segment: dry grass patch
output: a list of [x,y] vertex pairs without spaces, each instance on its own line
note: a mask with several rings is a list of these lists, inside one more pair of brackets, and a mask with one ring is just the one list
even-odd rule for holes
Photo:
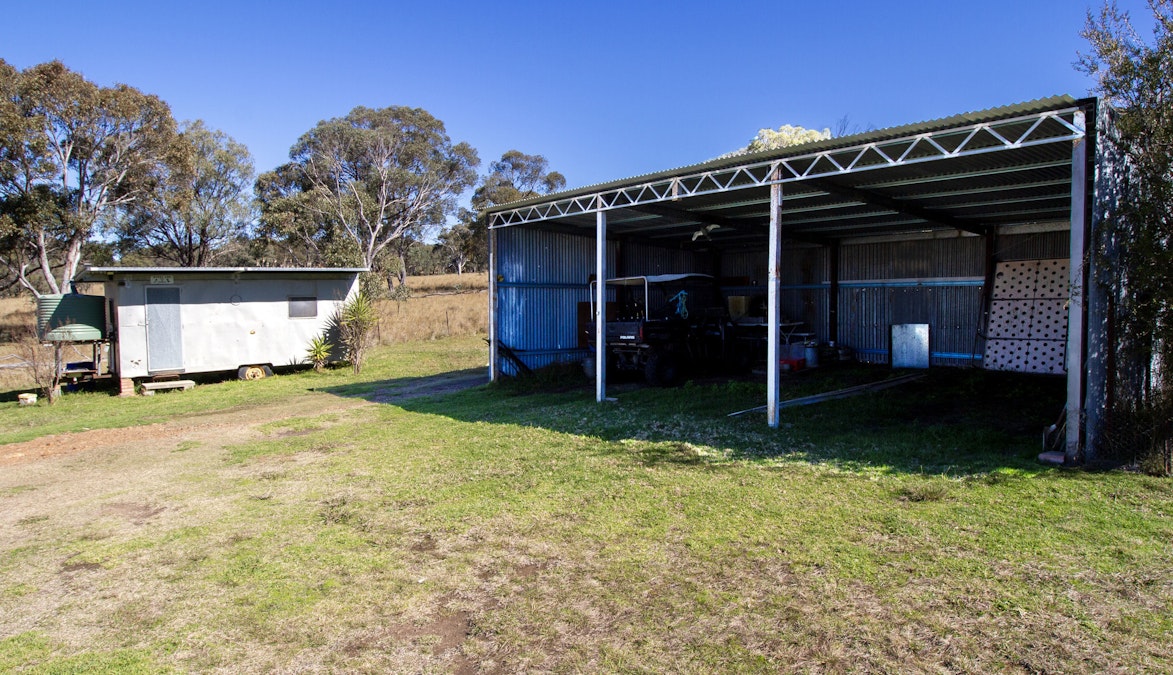
[[380,320],[376,333],[377,344],[385,345],[463,336],[487,336],[487,292],[483,290],[461,292],[431,295],[412,295],[408,300],[401,302],[386,300],[379,301]]
[[36,317],[36,302],[32,297],[22,296],[16,297],[8,297],[0,298],[0,343],[12,343],[30,333],[35,325]]
[[430,275],[408,277],[407,286],[412,289],[413,294],[420,295],[425,295],[445,293],[456,293],[474,291],[486,291],[488,287],[488,278],[486,273],[466,273],[461,275],[453,274]]

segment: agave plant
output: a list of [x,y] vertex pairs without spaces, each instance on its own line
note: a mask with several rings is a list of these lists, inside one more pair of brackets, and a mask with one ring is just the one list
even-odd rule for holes
[[373,336],[372,332],[378,322],[377,308],[367,293],[361,291],[341,307],[338,323],[341,341],[355,374],[360,373],[365,352],[370,346]]
[[307,350],[307,356],[316,372],[322,372],[331,354],[333,346],[325,336],[315,336],[311,341]]

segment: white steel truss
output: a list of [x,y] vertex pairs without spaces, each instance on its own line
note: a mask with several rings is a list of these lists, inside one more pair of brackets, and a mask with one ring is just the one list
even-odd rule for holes
[[860,172],[1077,140],[1087,135],[1080,107],[1063,109],[950,128],[882,141],[682,175],[570,197],[490,214],[490,228],[499,228],[676,200],[685,197],[698,196]]

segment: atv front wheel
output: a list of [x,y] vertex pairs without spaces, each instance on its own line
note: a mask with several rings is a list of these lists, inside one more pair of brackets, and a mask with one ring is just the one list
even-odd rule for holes
[[661,351],[654,351],[648,356],[644,370],[645,379],[650,385],[658,387],[667,387],[677,385],[680,375],[680,366],[677,357],[669,352]]

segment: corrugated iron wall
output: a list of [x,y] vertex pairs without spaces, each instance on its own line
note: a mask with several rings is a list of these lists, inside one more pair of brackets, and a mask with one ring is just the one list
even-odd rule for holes
[[841,245],[840,251],[838,343],[852,347],[861,361],[885,363],[889,358],[891,325],[923,322],[930,327],[930,364],[935,365],[970,365],[981,353],[977,339],[984,274],[985,240],[979,237],[959,236],[943,239],[925,239]]
[[[594,273],[595,255],[595,239],[522,227],[511,227],[497,231],[498,267],[498,336],[500,341],[515,352],[530,368],[538,368],[562,361],[581,359],[583,355],[578,349],[577,322],[577,303],[589,301],[589,278]],[[509,376],[517,373],[512,363],[503,359],[500,364],[501,371]],[[611,248],[607,263],[609,268],[614,265],[614,252]]]
[[608,277],[640,276],[647,275],[688,273],[711,273],[711,264],[703,256],[691,251],[664,248],[635,243],[623,242],[617,245],[609,242],[609,246],[618,248],[617,266],[609,268]]
[[[979,364],[984,349],[982,304],[985,267],[985,238],[972,236],[960,236],[955,238],[852,244],[841,246],[838,336],[840,343],[854,348],[862,361],[884,363],[889,359],[890,325],[906,323],[927,323],[930,327],[931,365],[963,366]],[[998,238],[995,259],[1000,261],[1033,259],[1065,256],[1068,245],[1068,234],[1065,230],[1024,234],[1003,235]]]
[[1032,260],[1062,258],[1068,258],[1070,254],[1070,237],[1068,231],[1054,231],[1020,235],[1005,235],[999,238],[995,258],[1000,262],[1023,260]]
[[[851,243],[845,241],[840,248],[838,342],[856,349],[861,361],[888,362],[891,324],[924,323],[930,324],[932,365],[970,366],[980,361],[984,343],[978,334],[982,327],[982,291],[985,269],[985,239],[973,236],[959,236],[947,238]],[[784,248],[782,254],[780,302],[783,319],[803,321],[822,343],[829,339],[828,309],[830,288],[829,247],[803,245]],[[1068,248],[1068,234],[1065,230],[1000,236],[995,256],[998,261],[1063,257]],[[749,278],[749,286],[726,286],[727,295],[765,295],[767,259],[762,252],[744,252],[723,257],[720,271],[724,278]]]
[[[820,341],[827,340],[828,333],[829,247],[798,245],[784,248],[782,254],[780,300],[782,321],[802,321],[807,325],[802,332],[814,332]],[[764,252],[741,252],[721,257],[720,275],[725,282],[723,289],[725,296],[748,295],[764,308],[768,278],[768,259]],[[756,304],[751,300],[751,308]]]
[[[580,236],[525,227],[511,227],[498,230],[498,336],[500,341],[514,351],[528,367],[535,369],[562,362],[582,361],[588,351],[579,346],[579,304],[590,301],[589,280],[595,272],[595,240],[593,236]],[[609,240],[607,248],[608,277],[634,275],[708,271],[708,263],[692,252]],[[500,362],[501,373],[514,376],[517,370],[507,359]]]

